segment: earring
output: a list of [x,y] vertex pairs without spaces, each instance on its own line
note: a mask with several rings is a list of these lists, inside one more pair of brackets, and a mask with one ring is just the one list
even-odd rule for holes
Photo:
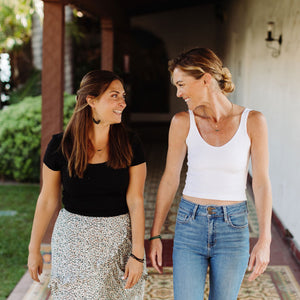
[[102,120],[96,120],[93,118],[92,117],[93,122],[98,125],[101,121]]

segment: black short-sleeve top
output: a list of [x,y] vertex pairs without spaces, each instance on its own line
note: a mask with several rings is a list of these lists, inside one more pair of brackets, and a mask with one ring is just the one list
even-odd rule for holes
[[[103,217],[115,216],[127,213],[128,209],[126,199],[126,194],[129,182],[129,168],[113,169],[106,164],[108,163],[88,164],[82,179],[75,176],[70,177],[68,172],[67,161],[61,150],[61,144],[63,133],[53,135],[44,156],[43,162],[52,170],[61,172],[61,177],[63,189],[62,196],[62,201],[65,209],[72,213],[88,216]],[[140,140],[136,134],[129,134],[129,137],[133,152],[133,157],[131,167],[145,162],[145,158],[143,148]]]

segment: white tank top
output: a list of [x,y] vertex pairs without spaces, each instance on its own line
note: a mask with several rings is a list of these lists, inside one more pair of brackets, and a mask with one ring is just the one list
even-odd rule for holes
[[190,121],[190,127],[186,142],[188,149],[188,168],[185,185],[183,192],[184,195],[198,198],[231,201],[240,201],[247,200],[246,195],[246,182],[247,178],[251,143],[247,131],[247,120],[250,109],[246,109],[242,112],[240,123],[236,132],[230,141],[220,147],[209,145],[201,136],[196,125],[193,112],[189,109]]

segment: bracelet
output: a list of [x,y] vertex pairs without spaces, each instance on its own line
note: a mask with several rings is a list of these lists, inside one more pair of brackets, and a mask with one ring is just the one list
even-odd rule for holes
[[152,237],[151,238],[150,236],[149,241],[156,239],[159,239],[157,238],[161,239],[161,235],[157,235]]
[[131,252],[130,257],[131,257],[138,261],[138,262],[143,263],[144,263],[144,259],[141,259],[137,257],[133,254]]

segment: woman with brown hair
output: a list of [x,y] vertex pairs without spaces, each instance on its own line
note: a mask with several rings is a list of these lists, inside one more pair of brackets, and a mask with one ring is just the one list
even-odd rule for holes
[[62,199],[64,207],[60,212],[55,224],[51,242],[52,260],[50,287],[54,299],[143,299],[144,280],[146,275],[146,267],[144,259],[144,217],[143,194],[146,172],[146,164],[141,144],[137,136],[127,131],[121,121],[122,113],[126,106],[124,86],[121,79],[112,72],[96,70],[90,72],[83,77],[77,94],[75,110],[64,132],[53,136],[46,151],[43,162],[43,185],[38,199],[29,247],[28,267],[32,278],[39,282],[38,275],[42,273],[43,262],[40,252],[40,245],[44,234],[60,198],[60,186],[63,186]]
[[[174,300],[203,300],[206,275],[209,266],[210,300],[236,300],[247,266],[253,270],[248,280],[253,280],[266,270],[270,255],[272,198],[268,167],[269,158],[266,120],[262,113],[234,104],[225,96],[234,90],[229,70],[223,67],[221,61],[214,52],[206,48],[195,48],[180,55],[168,63],[173,83],[177,89],[177,97],[184,99],[189,111],[176,114],[172,120],[169,133],[169,143],[166,166],[158,190],[155,214],[151,234],[150,256],[153,265],[160,273],[162,269],[162,244],[160,240],[160,231],[177,190],[182,166],[186,153],[188,154],[188,168],[185,185],[177,216],[173,252]],[[259,238],[251,253],[249,261],[249,235],[247,213],[246,183],[250,155],[252,163],[253,189],[259,224]]]

